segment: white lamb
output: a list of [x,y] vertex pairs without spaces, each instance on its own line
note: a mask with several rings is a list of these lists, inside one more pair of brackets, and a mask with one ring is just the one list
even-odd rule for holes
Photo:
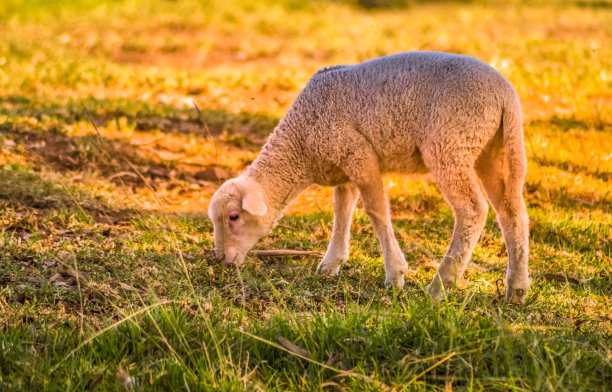
[[496,213],[501,226],[509,257],[506,297],[509,302],[523,303],[531,282],[528,271],[528,217],[522,193],[526,167],[521,111],[516,92],[508,81],[492,67],[471,57],[433,52],[410,52],[383,57],[352,66],[336,66],[321,70],[313,76],[269,138],[258,157],[242,175],[223,184],[211,200],[209,214],[213,222],[217,257],[239,266],[253,245],[273,228],[289,202],[312,183],[334,187],[334,222],[331,242],[316,271],[336,275],[348,257],[351,219],[359,194],[382,247],[387,285],[403,286],[407,263],[394,235],[382,175],[387,172],[430,173],[454,212],[455,222],[451,243],[427,291],[434,298],[440,298],[444,290],[453,287],[463,274],[485,224],[489,201]]

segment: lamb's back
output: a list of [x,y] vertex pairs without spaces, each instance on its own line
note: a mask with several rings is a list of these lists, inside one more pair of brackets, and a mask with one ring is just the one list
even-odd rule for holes
[[[504,101],[516,95],[511,86],[501,74],[485,63],[468,56],[434,52],[409,52],[379,58],[350,66],[337,66],[316,74],[308,84],[318,103],[319,116],[332,122],[337,121],[348,123],[370,141],[383,160],[391,162],[400,162],[402,157],[410,157],[417,153],[417,149],[425,149],[435,142],[438,149],[454,148],[481,149],[499,127]],[[327,132],[334,126],[326,126]],[[390,167],[399,170],[403,167]]]

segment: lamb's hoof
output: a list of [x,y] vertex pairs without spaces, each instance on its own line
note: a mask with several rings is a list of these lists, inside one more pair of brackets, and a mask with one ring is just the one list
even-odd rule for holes
[[328,261],[324,259],[318,264],[316,271],[317,273],[325,275],[334,276],[338,275],[341,267],[343,263],[343,260]]
[[437,302],[443,299],[444,289],[441,284],[435,284],[433,280],[426,288],[426,293],[431,297],[433,301]]
[[453,285],[449,283],[445,285],[442,280],[440,275],[436,274],[430,284],[426,288],[426,293],[431,297],[434,302],[440,302],[444,297],[445,287],[449,287],[449,288]]
[[526,296],[528,290],[527,289],[519,288],[514,288],[508,287],[506,291],[506,302],[511,304],[515,304],[519,305],[524,304]]
[[398,270],[400,271],[395,271],[390,273],[386,273],[385,286],[391,286],[402,289],[404,285],[404,281],[405,271],[403,270]]
[[525,303],[526,296],[528,292],[531,285],[531,280],[528,275],[515,273],[516,274],[509,274],[506,284],[506,293],[505,298],[507,303],[520,305]]

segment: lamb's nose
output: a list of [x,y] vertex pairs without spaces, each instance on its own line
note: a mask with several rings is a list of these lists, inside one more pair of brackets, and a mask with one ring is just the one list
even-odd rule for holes
[[216,261],[220,263],[224,260],[224,257],[222,256],[216,256]]

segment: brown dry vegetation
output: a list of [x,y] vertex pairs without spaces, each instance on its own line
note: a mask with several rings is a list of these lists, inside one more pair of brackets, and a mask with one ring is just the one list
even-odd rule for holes
[[[173,1],[91,2],[84,0],[56,6],[7,0],[0,10],[0,118],[0,389],[117,389],[127,382],[120,369],[137,378],[142,388],[219,390],[238,389],[378,389],[378,381],[396,389],[450,390],[606,390],[610,385],[612,296],[612,40],[611,9],[606,2],[439,2],[373,10],[340,2],[207,2]],[[384,290],[380,250],[364,213],[357,211],[350,260],[339,278],[318,277],[313,273],[318,257],[253,257],[241,272],[218,265],[212,256],[212,227],[205,214],[210,197],[221,182],[247,167],[309,77],[322,66],[350,63],[405,50],[440,50],[472,55],[497,67],[516,87],[523,104],[529,168],[525,192],[532,224],[530,267],[536,282],[525,308],[510,308],[500,302],[506,258],[503,242],[491,215],[465,278],[467,283],[436,308],[422,292],[447,244],[453,217],[436,187],[425,178],[389,177],[387,182],[397,236],[411,266],[404,292]],[[331,233],[331,189],[312,187],[293,202],[279,228],[257,245],[262,249],[281,248],[323,251]],[[311,358],[336,370],[295,357],[295,350],[277,335],[305,347]]]

